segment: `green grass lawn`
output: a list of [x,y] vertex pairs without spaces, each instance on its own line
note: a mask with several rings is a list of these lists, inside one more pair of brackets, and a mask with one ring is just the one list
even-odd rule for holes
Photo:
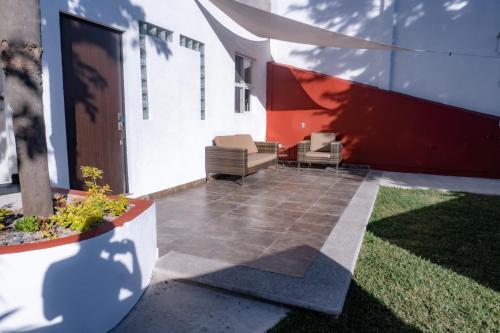
[[308,311],[294,310],[274,328],[269,331],[273,333],[290,332],[500,332],[500,197],[462,193],[454,193],[426,190],[408,190],[382,187],[379,192],[371,219],[369,223],[342,315],[337,319]]

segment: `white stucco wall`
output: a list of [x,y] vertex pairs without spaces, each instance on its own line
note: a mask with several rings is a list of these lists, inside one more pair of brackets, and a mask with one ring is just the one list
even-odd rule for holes
[[[43,64],[44,103],[49,155],[49,167],[52,184],[64,187],[69,186],[65,132],[59,23],[59,11],[66,11],[123,30],[123,61],[129,190],[134,195],[142,195],[189,182],[204,177],[204,147],[210,144],[214,136],[223,134],[248,133],[258,140],[265,139],[266,124],[265,103],[266,75],[266,62],[271,59],[269,41],[255,38],[227,19],[221,18],[230,31],[208,14],[221,15],[207,0],[199,0],[212,10],[206,12],[194,1],[176,0],[164,1],[144,0],[96,1],[84,0],[76,1],[42,0],[42,42],[44,47]],[[173,42],[167,44],[167,49],[154,47],[154,40],[148,36],[147,57],[150,120],[142,120],[142,112],[138,20],[143,20],[174,32]],[[233,57],[236,52],[255,58],[254,81],[255,86],[251,113],[234,114],[234,66]],[[179,46],[179,34],[204,42],[206,58],[206,120],[200,120],[200,95],[199,53]]]
[[4,79],[3,71],[0,71],[0,184],[10,183],[11,181],[12,174],[17,173],[17,165],[14,136],[12,120],[12,110],[9,108],[7,103],[2,100],[3,95]]
[[316,71],[394,91],[494,115],[500,115],[500,58],[496,50],[496,38],[500,30],[500,2],[496,0],[475,1],[465,0],[439,0],[435,1],[411,0],[276,0],[272,2],[272,12],[297,20],[350,35],[417,49],[485,55],[489,57],[434,54],[420,54],[400,52],[353,50],[343,50],[300,45],[273,40],[271,44],[273,57],[278,62]]
[[123,225],[96,237],[84,241],[37,250],[0,255],[0,283],[2,287],[0,291],[0,332],[106,332],[115,326],[130,310],[137,302],[150,282],[153,269],[158,256],[156,241],[156,220],[155,205],[153,204],[141,214]]
[[[68,174],[59,25],[59,11],[66,11],[123,30],[123,58],[129,191],[137,196],[182,184],[204,177],[204,148],[216,134],[249,133],[259,140],[265,139],[266,123],[265,106],[266,62],[272,58],[276,61],[428,99],[495,115],[500,115],[500,58],[495,58],[496,37],[500,29],[500,21],[496,15],[500,10],[500,2],[493,0],[477,2],[466,0],[425,1],[421,0],[276,0],[271,2],[272,12],[305,22],[351,35],[413,48],[487,55],[491,58],[458,55],[395,53],[373,50],[342,50],[263,40],[249,34],[221,13],[207,0],[198,0],[210,9],[207,13],[196,1],[174,0],[165,1],[143,0],[92,1],[88,0],[42,0],[42,23],[44,104],[51,180],[54,185],[65,187],[69,185]],[[138,19],[174,31],[173,43],[168,43],[166,52],[154,47],[154,41],[148,37],[147,55],[150,120],[142,120],[140,68],[138,40]],[[236,52],[255,58],[255,87],[252,113],[234,114],[234,56]],[[199,120],[199,53],[179,46],[179,33],[205,43],[206,53],[206,120]],[[0,182],[7,181],[14,169],[15,154],[12,140],[9,153],[0,153]],[[269,0],[241,0],[264,9],[269,7]],[[2,130],[0,140],[8,135]],[[4,127],[10,123],[3,121]]]

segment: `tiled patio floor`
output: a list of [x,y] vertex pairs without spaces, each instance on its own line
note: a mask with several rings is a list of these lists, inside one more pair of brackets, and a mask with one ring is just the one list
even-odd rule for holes
[[364,178],[366,171],[343,171],[338,174],[329,171],[313,169],[302,169],[300,173],[294,168],[280,168],[277,172],[273,169],[262,170],[246,179],[246,184],[242,186],[235,182],[235,178],[224,177],[213,180],[206,185],[188,190],[157,200],[158,238],[160,257],[173,251],[210,259],[214,259],[237,265],[243,265],[266,271],[301,277],[306,273]]

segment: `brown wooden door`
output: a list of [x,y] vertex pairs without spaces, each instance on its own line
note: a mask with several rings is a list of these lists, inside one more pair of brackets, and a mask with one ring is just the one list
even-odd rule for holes
[[75,189],[84,189],[84,184],[81,175],[80,166],[87,165],[94,166],[104,171],[104,177],[102,182],[110,185],[114,193],[126,193],[125,146],[121,43],[121,33],[110,28],[78,19],[72,16],[61,14],[60,20],[66,128],[70,186]]

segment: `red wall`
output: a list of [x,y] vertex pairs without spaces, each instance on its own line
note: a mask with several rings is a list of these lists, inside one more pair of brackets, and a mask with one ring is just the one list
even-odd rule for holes
[[[332,131],[337,132],[344,144],[345,163],[368,164],[374,169],[500,178],[500,118],[445,105],[344,80],[321,74],[274,63],[268,63],[267,104],[267,139],[279,142],[286,146],[292,147],[292,157],[296,156],[296,146],[299,141],[309,137],[311,132],[322,131]],[[305,122],[305,128],[301,128],[301,122]]]

